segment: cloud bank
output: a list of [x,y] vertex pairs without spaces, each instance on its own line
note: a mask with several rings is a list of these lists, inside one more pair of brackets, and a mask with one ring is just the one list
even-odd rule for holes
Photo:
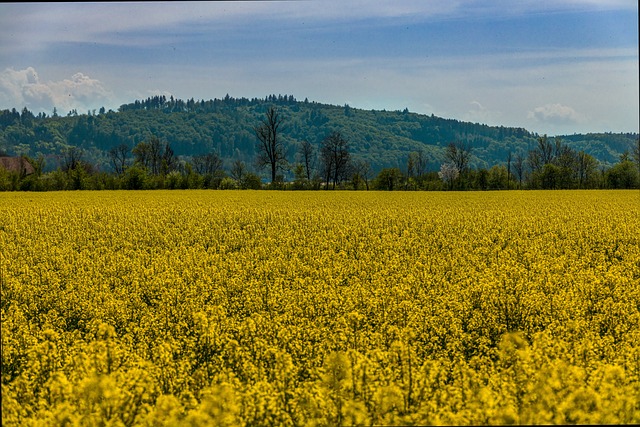
[[92,78],[80,72],[73,74],[70,78],[57,81],[41,81],[37,72],[33,67],[28,67],[19,71],[9,67],[0,74],[0,104],[25,107],[34,112],[52,112],[55,107],[59,113],[65,113],[73,109],[77,109],[80,113],[105,105],[111,104],[113,99],[113,93],[98,80]]
[[585,117],[577,112],[571,107],[557,103],[553,104],[547,104],[536,108],[528,113],[528,118],[539,122],[560,125],[579,123],[585,123]]

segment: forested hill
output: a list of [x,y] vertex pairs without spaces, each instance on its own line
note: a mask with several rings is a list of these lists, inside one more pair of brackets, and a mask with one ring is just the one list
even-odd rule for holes
[[[0,111],[0,151],[11,155],[44,156],[47,169],[56,168],[62,155],[70,146],[81,148],[85,160],[102,170],[110,171],[109,150],[124,143],[131,148],[153,135],[170,144],[176,155],[186,160],[195,155],[216,152],[228,163],[238,159],[252,165],[256,155],[254,127],[262,121],[268,108],[275,105],[283,120],[282,137],[288,150],[287,159],[295,163],[299,142],[306,140],[318,147],[321,141],[333,131],[339,131],[349,141],[349,150],[353,156],[369,162],[375,171],[385,167],[404,167],[409,153],[422,150],[429,159],[429,169],[436,170],[443,161],[445,147],[453,141],[471,144],[472,150],[471,167],[487,167],[505,163],[509,152],[525,154],[535,146],[538,135],[521,128],[494,127],[402,111],[375,111],[296,100],[293,96],[272,95],[262,99],[252,99],[227,97],[208,101],[182,100],[157,96],[121,106],[117,112],[102,109],[81,115],[74,111],[65,116],[39,114],[35,116],[26,109]],[[632,147],[638,134],[588,134],[563,137],[564,143],[576,150],[584,150],[605,165],[615,163],[621,154]]]

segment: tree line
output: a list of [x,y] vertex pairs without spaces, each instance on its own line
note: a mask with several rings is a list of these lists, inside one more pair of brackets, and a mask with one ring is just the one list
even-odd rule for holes
[[[318,147],[306,140],[298,142],[293,157],[282,136],[283,117],[276,106],[267,109],[263,119],[253,129],[256,142],[254,162],[237,159],[226,161],[215,151],[197,154],[187,158],[176,155],[170,143],[153,135],[133,146],[126,143],[117,144],[107,151],[112,172],[100,171],[86,159],[84,149],[69,145],[60,156],[60,165],[56,170],[45,172],[45,157],[26,158],[34,167],[35,173],[29,175],[0,168],[0,191],[28,190],[32,191],[100,189],[252,189],[333,190],[340,189],[363,190],[482,190],[539,189],[640,188],[640,140],[636,139],[635,145],[621,155],[619,161],[611,167],[602,166],[592,155],[570,148],[560,137],[549,138],[545,135],[537,138],[537,145],[527,152],[507,153],[504,163],[490,168],[470,168],[470,162],[475,147],[469,141],[453,141],[446,146],[444,160],[438,169],[429,168],[437,160],[424,150],[410,152],[402,166],[384,168],[374,175],[370,162],[351,153],[349,140],[342,131],[335,130],[326,135]],[[175,105],[175,100],[150,99],[149,104],[138,108],[159,108],[164,105]],[[266,170],[268,182],[264,182],[260,174]],[[279,102],[289,102],[286,97]]]
[[[446,141],[460,140],[473,142],[477,156],[473,161],[491,165],[502,159],[503,153],[508,147],[526,147],[534,136],[523,129],[487,126],[402,111],[366,110],[297,100],[290,95],[271,95],[263,99],[252,99],[227,97],[205,101],[170,99],[158,96],[123,105],[116,111],[106,111],[104,107],[81,114],[74,110],[61,117],[56,112],[51,116],[41,113],[35,115],[25,108],[21,112],[14,110],[0,110],[0,149],[15,155],[37,156],[41,153],[46,159],[47,171],[54,169],[67,146],[81,146],[85,152],[84,158],[101,170],[111,170],[107,153],[112,147],[125,143],[132,147],[152,136],[168,141],[177,155],[186,158],[199,154],[215,151],[228,163],[237,158],[251,164],[255,156],[255,138],[253,127],[264,115],[270,106],[277,106],[280,113],[287,118],[285,127],[281,132],[288,158],[293,159],[298,141],[307,140],[317,147],[325,136],[338,128],[349,141],[351,152],[370,162],[376,171],[384,167],[397,166],[399,160],[410,151],[422,147],[435,156],[431,157],[435,163]],[[605,149],[597,158],[610,162],[614,160],[607,153],[618,153],[618,147],[611,145],[612,139],[608,136],[602,145]],[[618,138],[624,141],[627,137],[613,135],[613,141]]]

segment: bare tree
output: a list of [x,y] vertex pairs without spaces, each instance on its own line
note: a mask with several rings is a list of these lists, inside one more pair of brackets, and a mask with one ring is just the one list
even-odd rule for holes
[[518,179],[519,187],[520,189],[522,185],[522,181],[524,177],[525,165],[525,161],[523,157],[520,153],[517,153],[515,157],[513,167],[514,167],[514,171]]
[[407,160],[406,183],[405,181],[406,188],[413,184],[419,185],[423,178],[426,173],[427,167],[427,157],[422,149],[421,150],[409,153]]
[[416,177],[420,179],[426,174],[427,170],[428,162],[428,157],[421,148],[419,151],[415,152],[414,157],[415,155],[415,163],[414,161]]
[[124,143],[120,144],[120,145],[113,147],[109,150],[109,154],[112,166],[117,175],[122,175],[127,167],[127,160],[130,149],[130,146]]
[[322,142],[320,155],[322,163],[322,172],[324,179],[325,183],[325,190],[328,190],[332,174],[334,167],[334,159],[331,151],[324,141]]
[[460,173],[464,173],[467,169],[469,164],[470,159],[472,150],[472,146],[468,143],[457,141],[459,142],[451,142],[447,148],[445,155],[449,162],[454,164]]
[[578,184],[579,188],[586,188],[589,184],[593,177],[597,171],[597,160],[593,157],[583,151],[578,151],[576,158],[576,163],[578,179]]
[[244,162],[240,160],[236,160],[233,164],[230,173],[231,177],[238,182],[238,185],[242,185],[244,179],[247,172],[246,166]]
[[62,170],[66,172],[74,170],[78,168],[82,163],[82,158],[85,152],[79,147],[73,146],[69,146],[63,150],[62,155],[61,162],[61,166]]
[[558,167],[558,172],[557,181],[560,188],[570,188],[578,177],[579,161],[577,153],[567,145],[562,145],[560,139],[556,137],[556,143],[555,156],[553,162],[554,165]]
[[356,182],[363,181],[365,185],[367,192],[369,189],[369,182],[371,179],[372,172],[370,163],[362,159],[357,159],[352,162],[353,181]]
[[157,136],[150,136],[147,141],[140,142],[133,148],[132,152],[135,159],[135,163],[145,167],[152,175],[164,175],[176,169],[177,163],[177,159],[169,143],[163,143]]
[[286,163],[284,146],[279,135],[279,131],[282,124],[282,120],[275,107],[270,107],[266,113],[266,117],[259,126],[255,127],[255,133],[258,140],[257,146],[258,152],[257,163],[259,167],[269,166],[271,171],[271,182],[273,183],[276,179],[276,175],[278,170],[283,168]]
[[205,188],[218,188],[225,175],[225,172],[223,166],[223,162],[219,154],[214,152],[197,155],[192,158],[192,164],[196,172],[202,176],[203,176],[203,183]]
[[300,145],[299,149],[299,153],[306,175],[307,180],[311,182],[312,172],[314,165],[315,161],[314,156],[314,147],[309,141],[305,140]]
[[192,160],[194,168],[199,175],[207,175],[214,176],[219,174],[223,169],[223,163],[221,157],[216,153],[212,152],[212,153],[203,154],[194,156]]
[[348,151],[348,141],[344,138],[340,132],[334,131],[323,140],[321,148],[321,156],[323,163],[323,171],[326,178],[327,189],[331,180],[333,183],[333,190],[341,180],[345,178],[350,160],[350,155]]
[[135,158],[135,163],[145,167],[153,175],[158,175],[160,171],[162,153],[162,144],[159,138],[155,136],[151,136],[147,141],[140,142],[133,148],[132,152]]
[[161,153],[160,162],[160,171],[162,175],[165,175],[175,170],[176,170],[178,162],[174,152],[169,143],[165,143],[164,149]]
[[548,139],[547,135],[542,135],[544,136],[538,138],[537,143],[538,143],[535,149],[529,152],[528,160],[532,171],[534,172],[540,170],[546,165],[552,162],[554,158],[554,148],[552,144]]

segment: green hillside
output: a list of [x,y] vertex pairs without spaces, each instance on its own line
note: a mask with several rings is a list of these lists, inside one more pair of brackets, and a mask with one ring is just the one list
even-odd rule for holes
[[[305,139],[317,147],[324,138],[333,131],[339,131],[347,138],[352,156],[369,162],[375,172],[386,167],[404,167],[409,153],[421,150],[429,157],[429,170],[436,170],[443,161],[444,149],[452,141],[469,143],[473,149],[470,167],[488,167],[505,163],[509,152],[525,154],[535,146],[538,135],[521,128],[495,127],[403,111],[375,111],[296,100],[293,96],[272,95],[263,99],[227,98],[204,101],[167,99],[159,96],[121,106],[117,112],[100,110],[83,114],[71,113],[65,117],[41,115],[35,116],[25,109],[21,112],[10,110],[0,111],[0,150],[10,155],[44,156],[47,169],[57,168],[63,152],[71,146],[81,148],[85,160],[105,171],[111,171],[108,153],[109,149],[124,143],[131,148],[153,135],[170,144],[176,155],[187,161],[195,155],[217,151],[227,166],[237,159],[252,165],[255,158],[256,137],[253,129],[263,118],[268,108],[275,105],[283,120],[282,134],[290,163],[295,161],[298,144]],[[632,147],[638,134],[588,134],[562,137],[565,144],[576,150],[585,150],[605,166],[617,162],[621,154]]]

